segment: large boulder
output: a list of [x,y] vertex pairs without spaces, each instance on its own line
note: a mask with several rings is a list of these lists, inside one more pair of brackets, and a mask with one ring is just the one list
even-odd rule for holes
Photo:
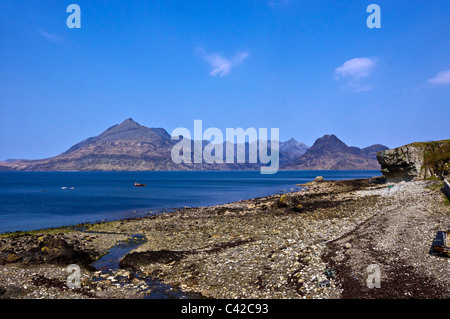
[[423,169],[424,157],[424,149],[410,145],[406,145],[398,148],[381,151],[377,153],[377,159],[381,166],[381,173],[390,181],[410,181],[414,179],[420,179],[425,177],[425,173]]

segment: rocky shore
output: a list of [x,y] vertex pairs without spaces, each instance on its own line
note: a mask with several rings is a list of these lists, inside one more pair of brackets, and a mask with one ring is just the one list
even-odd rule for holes
[[[143,298],[147,297],[216,298],[449,298],[450,276],[449,259],[429,250],[436,232],[450,227],[450,208],[441,191],[441,181],[418,181],[388,184],[379,179],[344,181],[317,181],[302,185],[304,190],[209,207],[186,208],[173,212],[126,220],[20,233],[8,233],[0,236],[0,298]],[[368,275],[367,266],[376,263],[381,271],[381,288],[369,289],[366,283]],[[67,281],[69,274],[66,269],[72,263],[81,267],[81,287],[73,289],[68,288]],[[125,247],[127,242],[130,246],[122,258],[99,267],[98,262],[114,256],[111,249]],[[138,234],[141,240],[133,242]]]

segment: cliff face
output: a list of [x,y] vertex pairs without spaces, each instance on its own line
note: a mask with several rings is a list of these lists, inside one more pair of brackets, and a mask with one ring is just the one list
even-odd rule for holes
[[414,179],[421,179],[425,178],[425,173],[423,169],[424,155],[424,149],[420,147],[416,147],[411,145],[406,145],[398,148],[381,151],[377,153],[377,159],[381,166],[381,172],[389,181],[410,181]]
[[449,147],[450,145],[450,140],[441,140],[441,141],[418,143],[414,143],[393,149],[384,150],[377,153],[377,159],[381,166],[381,171],[386,178],[391,181],[407,181],[424,179],[431,176],[437,175],[441,176],[447,174],[450,157]]

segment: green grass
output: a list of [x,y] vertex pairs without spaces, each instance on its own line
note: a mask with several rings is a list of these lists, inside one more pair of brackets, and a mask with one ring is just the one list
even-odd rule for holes
[[[438,181],[432,180],[426,188],[434,191],[437,190],[442,190],[444,187],[444,182],[442,181],[436,182]],[[448,197],[444,194],[443,195],[443,202],[445,206],[450,206],[450,201]]]
[[418,147],[417,146],[433,147],[436,147],[444,143],[450,143],[450,139],[447,139],[443,140],[436,141],[424,142],[415,142],[410,144],[410,145]]
[[55,228],[44,229],[27,231],[22,231],[8,232],[1,234],[0,233],[0,238],[3,238],[18,237],[27,235],[36,236],[51,235],[63,233],[68,233],[76,231],[75,227],[79,226],[81,225],[77,225],[75,226],[63,226]]
[[438,182],[434,182],[433,180],[433,182],[429,184],[426,188],[432,190],[442,189],[444,186],[444,182],[442,181]]
[[449,206],[450,206],[450,201],[448,197],[444,195],[444,205]]
[[429,170],[433,174],[440,176],[446,175],[450,173],[450,138],[445,140],[434,141],[428,142],[417,142],[409,144],[415,147],[422,148],[424,152],[423,164],[423,168]]
[[440,176],[447,174],[449,170],[450,156],[450,140],[444,140],[446,141],[435,142],[434,144],[426,145],[424,155],[424,164],[425,168],[431,169],[434,173]]

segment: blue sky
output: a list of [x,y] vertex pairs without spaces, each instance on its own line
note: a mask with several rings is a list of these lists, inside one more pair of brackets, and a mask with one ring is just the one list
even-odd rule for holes
[[[450,96],[450,4],[448,0],[415,1],[357,0],[335,1],[326,0],[208,1],[58,1],[42,0],[24,1],[2,0],[0,4],[0,159],[17,158],[41,158],[57,155],[74,144],[130,117],[147,127],[164,127],[169,133],[178,126],[193,130],[194,119],[202,119],[203,127],[234,128],[279,128],[281,141],[292,137],[309,145],[324,134],[334,134],[351,146],[365,147],[378,142],[394,148],[411,142],[449,138]],[[81,7],[81,29],[68,29],[66,7],[73,2]],[[373,2],[381,7],[381,29],[368,29],[366,7]]]

